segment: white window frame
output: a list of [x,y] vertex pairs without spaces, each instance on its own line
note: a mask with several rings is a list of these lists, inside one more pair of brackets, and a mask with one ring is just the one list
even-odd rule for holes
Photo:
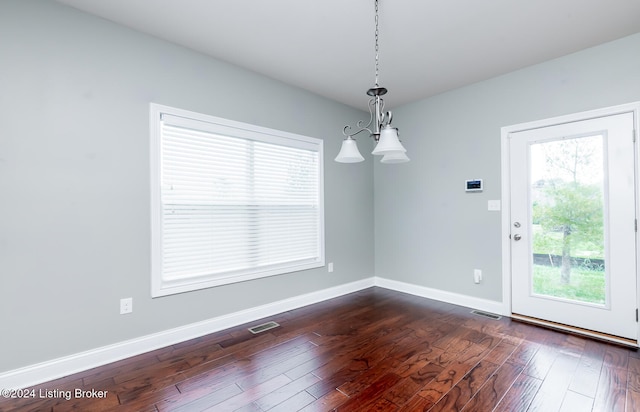
[[[324,176],[323,140],[211,116],[157,104],[150,103],[150,135],[151,231],[151,297],[158,297],[218,286],[260,278],[322,267],[325,265],[324,225]],[[303,147],[318,153],[318,208],[319,230],[318,239],[319,255],[311,261],[299,262],[265,267],[254,270],[195,276],[178,280],[174,279],[168,280],[163,278],[163,215],[162,192],[162,127],[161,120],[163,115],[183,118],[186,124],[196,124],[204,127],[206,131],[236,138],[274,144],[289,147]]]

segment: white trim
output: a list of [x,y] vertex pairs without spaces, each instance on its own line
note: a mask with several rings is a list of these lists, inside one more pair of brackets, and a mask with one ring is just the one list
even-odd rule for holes
[[18,389],[32,386],[154,350],[271,316],[375,286],[410,294],[417,296],[494,313],[499,313],[503,303],[463,295],[378,277],[371,277],[365,279],[286,299],[199,322],[82,352],[9,371],[0,374],[0,388]]
[[501,243],[502,265],[502,309],[501,313],[506,316],[511,315],[511,250],[510,233],[511,211],[510,196],[511,198],[510,187],[510,168],[509,131],[506,126],[501,129],[501,225]]
[[384,278],[375,277],[375,285],[384,288],[417,296],[431,299],[452,304],[493,313],[502,314],[502,310],[503,304],[500,302],[454,293],[402,282]]
[[0,374],[0,388],[8,388],[13,389],[24,388],[103,365],[188,340],[263,318],[351,293],[374,286],[374,277],[286,299],[207,320],[121,342],[13,370]]
[[[502,251],[502,315],[511,316],[511,243],[509,238],[511,227],[510,180],[509,135],[513,133],[566,123],[581,120],[585,120],[631,112],[634,116],[634,125],[636,139],[638,139],[640,131],[640,101],[566,115],[507,126],[501,128],[501,165],[502,217],[501,221]],[[640,194],[640,178],[638,174],[638,165],[639,153],[636,147],[636,192]],[[637,231],[636,236],[636,253],[640,256],[640,244]],[[640,203],[636,194],[636,215],[640,217]],[[640,259],[636,259],[637,265],[636,274],[637,278],[640,273]],[[640,300],[640,282],[637,281],[637,295]]]
[[[162,113],[176,119],[172,122],[180,122],[179,118],[186,119],[193,119],[204,124],[202,126],[210,125],[208,130],[217,132],[221,128],[228,128],[234,135],[250,139],[255,137],[254,133],[265,136],[267,136],[275,142],[282,142],[283,139],[298,141],[302,147],[314,147],[324,140],[316,138],[293,133],[269,128],[210,115],[150,102],[151,121],[156,123]],[[215,128],[211,129],[212,125]]]
[[578,121],[592,119],[626,113],[633,113],[637,114],[640,109],[640,102],[633,102],[625,104],[565,115],[550,118],[527,122],[517,124],[503,127],[501,129],[503,133],[512,133],[552,126]]
[[[150,188],[151,246],[151,296],[154,298],[287,273],[296,272],[325,266],[324,191],[324,143],[322,139],[286,132],[162,105],[150,103]],[[317,226],[317,231],[302,231],[302,237],[314,244],[299,255],[283,255],[281,261],[270,261],[265,254],[253,254],[260,257],[259,263],[240,268],[228,267],[220,268],[207,259],[203,261],[201,256],[193,261],[181,252],[169,251],[174,257],[177,252],[179,262],[185,259],[199,269],[188,269],[183,265],[178,272],[167,275],[165,263],[166,243],[170,243],[165,235],[167,224],[164,199],[165,183],[163,179],[167,171],[163,165],[168,155],[173,156],[174,149],[167,149],[176,145],[165,146],[164,124],[198,132],[206,132],[239,141],[253,141],[278,145],[283,150],[293,148],[312,153],[317,163],[317,176],[311,173],[308,190],[317,185],[317,204],[302,204],[302,206],[316,206],[316,213],[307,228]],[[201,155],[203,147],[187,150],[187,144],[174,150],[189,158]],[[269,240],[251,231],[250,239],[267,244]],[[204,183],[200,178],[190,177],[185,185],[195,182]],[[180,195],[180,199],[188,202],[197,199],[183,193],[185,198]],[[208,154],[221,154],[215,148]],[[278,196],[280,200],[288,200],[286,195]],[[243,258],[245,250],[241,249],[239,259]],[[238,237],[245,241],[247,233]],[[247,189],[254,184],[247,182]]]

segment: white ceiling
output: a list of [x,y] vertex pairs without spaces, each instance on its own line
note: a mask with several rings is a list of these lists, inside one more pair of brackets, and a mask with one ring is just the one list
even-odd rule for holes
[[[379,0],[380,85],[390,90],[385,98],[387,109],[632,34],[640,31],[640,0]],[[70,6],[251,70],[364,110],[368,99],[364,92],[374,84],[374,0],[56,0]]]

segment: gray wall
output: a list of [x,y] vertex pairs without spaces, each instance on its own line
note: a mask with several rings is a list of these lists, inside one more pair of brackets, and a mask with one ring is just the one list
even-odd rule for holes
[[[487,200],[501,198],[501,127],[519,123],[640,100],[640,33],[619,40],[478,83],[395,109],[393,122],[398,127],[412,162],[401,165],[385,165],[376,163],[374,167],[375,213],[375,271],[377,276],[408,283],[501,302],[501,222],[499,212],[487,212]],[[482,193],[464,193],[464,180],[483,177],[485,189]],[[484,281],[478,285],[473,283],[473,268],[483,269]]]
[[[1,372],[373,276],[499,301],[501,297],[500,214],[486,211],[487,199],[500,199],[500,126],[640,100],[640,34],[395,109],[393,115],[413,162],[402,165],[373,164],[345,165],[332,162],[341,142],[340,128],[364,117],[363,113],[309,93],[49,1],[3,0],[0,4],[0,335],[2,339]],[[149,101],[258,125],[325,139],[326,262],[335,262],[334,274],[318,269],[156,299],[150,299],[149,152],[148,107]],[[464,179],[485,178],[485,192],[467,195],[463,190]],[[134,314],[118,315],[119,298],[134,297]],[[472,284],[472,269],[482,268],[486,280],[479,285]]]
[[[372,160],[355,168],[333,162],[341,141],[343,125],[363,118],[363,113],[312,94],[49,1],[3,0],[0,4],[0,338],[0,372],[106,345],[369,277],[374,275]],[[150,299],[149,101],[253,124],[325,139],[326,259],[336,264],[334,274],[322,268],[162,298]],[[119,298],[133,297],[133,314],[119,316]]]

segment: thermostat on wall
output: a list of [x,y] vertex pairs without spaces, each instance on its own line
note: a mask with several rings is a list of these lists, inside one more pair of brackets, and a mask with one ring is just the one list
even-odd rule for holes
[[475,179],[471,180],[466,180],[465,183],[465,191],[470,192],[475,192],[482,191],[483,189],[483,180],[481,179]]

